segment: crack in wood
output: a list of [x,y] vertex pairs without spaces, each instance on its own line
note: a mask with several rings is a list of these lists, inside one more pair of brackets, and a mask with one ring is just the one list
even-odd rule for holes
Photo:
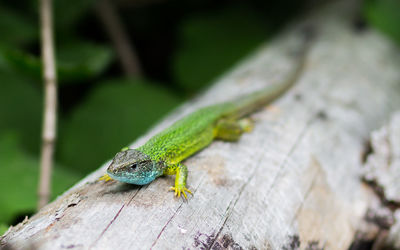
[[[240,189],[238,194],[232,206],[232,200],[231,202],[228,206],[227,210],[226,208],[227,215],[224,220],[221,226],[211,243],[208,249],[207,250],[211,249],[214,245],[226,223],[231,214],[233,210],[233,209],[239,200],[244,189],[254,176],[257,169],[257,166],[247,182],[244,183]],[[257,161],[260,162],[261,162],[261,160]]]
[[279,178],[282,174],[285,164],[286,165],[289,158],[300,143],[300,142],[306,133],[309,129],[313,122],[318,119],[318,114],[311,116],[309,120],[307,122],[305,126],[296,139],[293,145],[287,154],[281,165],[280,163],[279,169],[277,174],[274,178],[272,182],[271,186],[268,190],[267,195],[272,191],[272,187],[275,186],[276,183]]
[[158,235],[157,234],[156,240],[155,240],[150,248],[151,249],[153,248],[159,239],[161,235],[164,231],[168,225],[176,215],[181,208],[184,202],[182,202],[178,208],[176,210],[173,215],[169,218],[167,222],[163,227]]
[[[209,250],[213,248],[216,242],[226,223],[232,213],[233,209],[239,200],[241,196],[241,195],[248,183],[250,183],[258,169],[261,161],[262,161],[262,156],[257,162],[257,164],[253,172],[248,180],[242,186],[239,190],[238,196],[237,197],[232,206],[232,201],[229,205],[226,211],[228,211],[227,215],[224,220],[215,237],[207,250]],[[273,181],[270,189],[268,190],[272,190],[272,188],[280,175],[282,169],[286,164],[288,160],[289,157],[291,156],[295,149],[299,144],[302,138],[303,138],[310,126],[317,116],[313,115],[306,124],[302,131],[300,133],[282,163],[279,167],[279,171]]]
[[391,210],[391,211],[395,211],[395,210],[400,208],[400,202],[399,202],[395,200],[391,200],[386,197],[384,192],[385,188],[376,181],[378,180],[369,180],[362,176],[361,181],[364,183],[368,186],[379,199],[383,206],[385,206]]
[[125,206],[127,206],[131,203],[133,199],[139,192],[141,188],[139,188],[132,196],[127,203],[123,204],[116,214],[99,236],[89,247],[88,249],[90,249],[95,246],[96,243],[102,238],[105,233],[115,221],[119,216]]
[[[181,208],[184,203],[185,202],[182,202],[175,212],[169,219],[165,225],[163,227],[158,235],[157,234],[156,240],[155,240],[150,248],[151,250],[154,247],[161,236],[161,235],[165,230],[167,226],[172,220]],[[204,179],[204,174],[200,181],[196,188],[195,188],[193,192],[193,196],[195,195],[198,189],[201,185],[202,184]]]
[[[295,220],[298,216],[299,213],[303,207],[304,203],[304,201],[306,201],[312,190],[313,190],[316,183],[321,173],[321,170],[319,166],[317,172],[313,177],[311,183],[311,184],[304,195],[303,202],[301,202],[294,215],[291,221],[290,225],[292,226]],[[319,162],[316,161],[316,159],[313,160],[319,165]]]

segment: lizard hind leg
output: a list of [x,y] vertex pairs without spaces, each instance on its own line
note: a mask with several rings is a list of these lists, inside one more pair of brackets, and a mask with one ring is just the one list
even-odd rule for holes
[[243,118],[245,119],[237,120],[231,120],[225,119],[218,121],[218,122],[215,128],[215,134],[216,134],[215,138],[227,141],[237,141],[244,132],[249,132],[253,129],[254,125],[254,122],[249,118]]

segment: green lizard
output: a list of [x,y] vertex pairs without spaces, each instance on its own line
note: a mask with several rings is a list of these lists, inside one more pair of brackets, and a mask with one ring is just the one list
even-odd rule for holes
[[232,101],[205,107],[198,110],[179,120],[169,127],[150,139],[143,145],[135,149],[130,149],[126,148],[116,154],[107,170],[107,174],[100,178],[107,181],[113,179],[130,184],[143,185],[148,184],[158,177],[164,175],[176,175],[175,180],[175,186],[170,188],[179,198],[182,194],[187,200],[187,195],[185,192],[192,194],[190,190],[186,186],[186,182],[188,174],[188,168],[180,162],[198,151],[206,147],[215,139],[219,139],[229,141],[235,141],[239,139],[242,133],[251,130],[252,125],[250,120],[245,117],[276,99],[292,86],[296,81],[302,70],[304,63],[307,45],[297,56],[298,60],[297,65],[284,83],[270,86],[251,94],[236,99]]

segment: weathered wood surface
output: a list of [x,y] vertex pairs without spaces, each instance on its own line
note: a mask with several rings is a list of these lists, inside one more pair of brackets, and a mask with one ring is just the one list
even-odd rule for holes
[[400,211],[398,208],[397,211],[394,212],[394,218],[393,218],[395,222],[391,227],[385,239],[383,246],[386,247],[388,248],[386,249],[400,249]]
[[400,249],[400,162],[400,111],[396,111],[392,116],[390,120],[383,126],[377,130],[373,131],[370,138],[371,150],[366,159],[366,163],[363,169],[363,179],[371,185],[379,197],[384,206],[375,210],[385,213],[384,217],[388,223],[383,229],[377,232],[381,237],[380,248],[385,247],[388,249]]
[[[242,136],[239,143],[217,142],[184,162],[190,169],[188,183],[195,195],[186,203],[166,191],[173,183],[173,177],[160,178],[149,185],[140,187],[112,182],[106,183],[96,181],[104,172],[108,163],[79,183],[54,202],[45,207],[30,219],[10,229],[1,239],[1,246],[7,245],[19,249],[33,246],[42,249],[226,249],[288,249],[303,248],[348,249],[368,209],[372,193],[361,181],[362,157],[370,131],[379,128],[392,111],[400,108],[400,53],[394,46],[374,30],[358,31],[352,24],[354,15],[348,1],[344,1],[307,18],[306,22],[317,27],[317,37],[309,53],[304,71],[294,88],[272,105],[252,116],[257,121],[254,130]],[[290,28],[269,44],[261,48],[233,71],[223,77],[211,88],[202,95],[181,107],[131,146],[137,146],[162,129],[183,116],[202,106],[222,101],[269,84],[279,83],[294,66],[291,54],[299,44],[302,23]]]
[[382,194],[387,201],[400,204],[400,111],[395,113],[387,124],[378,130],[374,131],[371,136],[371,147],[372,153],[368,156],[366,164],[363,170],[364,179],[369,182],[373,182],[376,186],[380,187]]

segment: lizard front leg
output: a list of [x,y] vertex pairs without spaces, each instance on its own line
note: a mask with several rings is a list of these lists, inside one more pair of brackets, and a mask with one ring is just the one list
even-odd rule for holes
[[175,193],[175,196],[180,197],[182,193],[183,195],[187,200],[187,196],[185,192],[192,194],[190,190],[186,188],[186,183],[188,172],[188,170],[186,166],[180,163],[176,163],[178,164],[171,165],[167,167],[164,171],[164,174],[168,175],[172,175],[174,174],[176,175],[175,180],[175,186],[170,188],[171,191],[172,189]]

